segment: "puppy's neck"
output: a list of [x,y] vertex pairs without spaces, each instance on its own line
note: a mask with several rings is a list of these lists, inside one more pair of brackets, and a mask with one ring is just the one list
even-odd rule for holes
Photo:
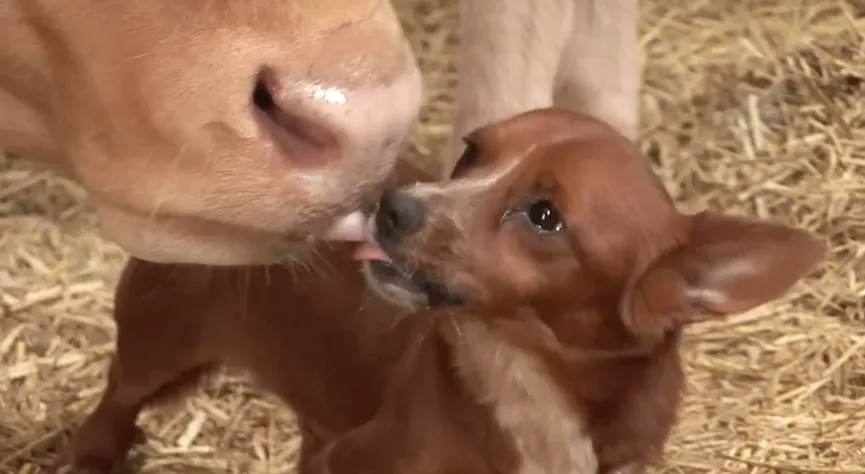
[[493,318],[478,317],[491,312],[480,310],[466,310],[454,324],[455,330],[475,323],[483,325],[500,338],[521,349],[542,358],[546,364],[554,366],[556,371],[584,370],[593,366],[600,366],[623,361],[651,357],[668,345],[666,335],[661,340],[635,337],[624,325],[615,304],[603,305],[596,302],[580,308],[561,309],[561,305],[548,305],[543,307],[527,305],[495,310]]
[[518,459],[518,474],[528,474],[554,472],[566,472],[574,474],[594,474],[598,472],[598,463],[585,412],[557,382],[547,363],[540,355],[515,343],[497,328],[480,319],[453,319],[443,334],[453,349],[457,374],[477,401],[489,407],[498,426],[512,440]]
[[657,456],[666,434],[666,427],[645,440],[621,440],[620,433],[630,433],[628,426],[638,422],[630,410],[645,411],[643,399],[657,397],[659,418],[674,418],[681,376],[676,348],[679,334],[672,333],[662,341],[642,346],[633,338],[612,332],[608,337],[596,340],[578,330],[590,332],[586,323],[598,324],[600,328],[616,314],[595,313],[545,314],[549,319],[543,320],[530,313],[503,318],[485,319],[466,314],[462,317],[444,318],[439,330],[453,352],[457,375],[477,401],[489,407],[497,424],[512,441],[520,461],[518,474],[561,472],[580,474],[642,472],[638,467],[643,460]]

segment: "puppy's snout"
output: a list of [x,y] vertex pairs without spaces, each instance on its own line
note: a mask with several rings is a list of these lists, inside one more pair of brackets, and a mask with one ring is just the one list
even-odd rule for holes
[[425,217],[425,209],[421,201],[403,192],[392,191],[385,194],[381,200],[376,218],[377,237],[384,240],[400,240],[413,234],[422,228]]

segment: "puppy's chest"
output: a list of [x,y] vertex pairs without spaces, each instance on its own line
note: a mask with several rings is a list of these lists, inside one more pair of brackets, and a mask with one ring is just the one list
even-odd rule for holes
[[463,342],[457,352],[457,363],[466,382],[470,384],[480,402],[490,406],[497,425],[512,440],[518,459],[516,474],[597,474],[598,464],[591,438],[582,415],[573,409],[542,363],[531,355],[497,337],[481,326],[463,327]]

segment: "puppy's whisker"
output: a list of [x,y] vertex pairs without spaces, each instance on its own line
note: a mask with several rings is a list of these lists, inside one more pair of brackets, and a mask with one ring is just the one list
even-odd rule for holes
[[454,311],[447,311],[446,314],[448,317],[449,321],[453,328],[459,340],[464,340],[464,335],[461,326],[457,323],[457,319]]

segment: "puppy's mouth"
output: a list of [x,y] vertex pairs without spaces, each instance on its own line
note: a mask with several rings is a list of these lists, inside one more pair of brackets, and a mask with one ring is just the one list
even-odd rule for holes
[[464,299],[452,291],[428,269],[407,265],[398,252],[388,252],[378,243],[370,241],[364,241],[357,248],[354,255],[355,259],[364,262],[364,274],[369,284],[380,296],[394,304],[413,310],[424,308],[434,308],[459,305],[463,304]]

